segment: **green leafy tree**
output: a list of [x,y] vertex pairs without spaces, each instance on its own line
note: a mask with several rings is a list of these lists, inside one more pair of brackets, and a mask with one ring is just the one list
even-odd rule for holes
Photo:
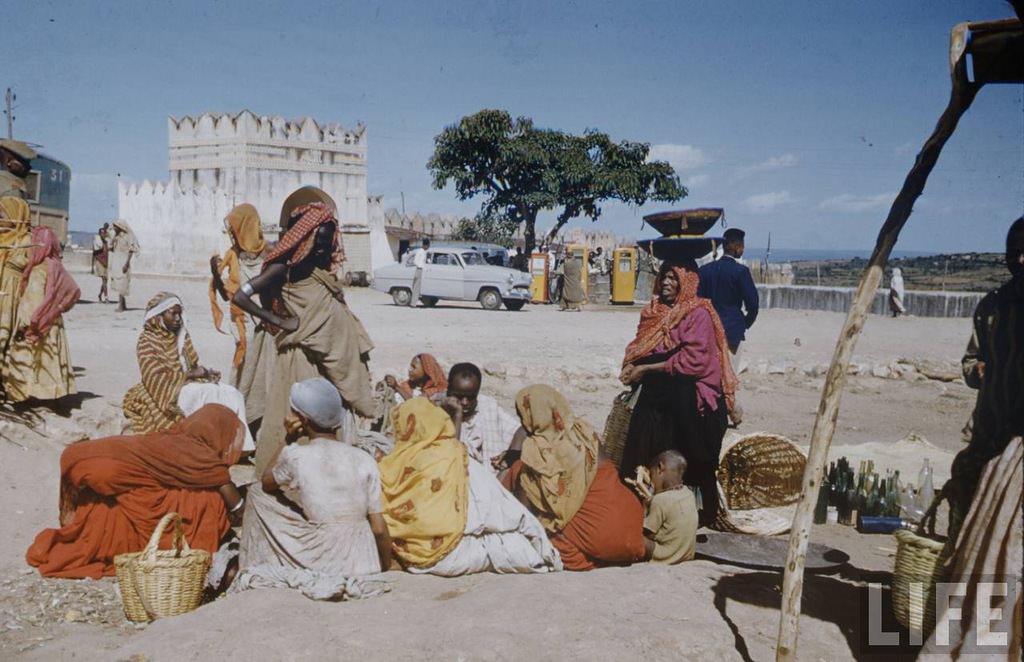
[[463,241],[471,241],[496,244],[509,248],[513,246],[513,238],[516,228],[516,224],[503,216],[491,214],[479,214],[474,218],[461,218],[452,232],[452,239]]
[[525,247],[528,253],[536,246],[536,218],[542,210],[559,210],[555,224],[547,238],[551,240],[570,219],[584,216],[596,221],[601,213],[601,201],[614,200],[640,205],[649,200],[674,202],[688,194],[667,162],[647,161],[649,144],[628,141],[614,142],[605,134],[591,129],[579,136],[551,129],[537,129],[530,118],[513,118],[504,110],[483,110],[444,129],[435,139],[435,151],[427,164],[436,190],[452,183],[460,200],[484,196],[480,217],[500,217],[514,226],[523,225]]

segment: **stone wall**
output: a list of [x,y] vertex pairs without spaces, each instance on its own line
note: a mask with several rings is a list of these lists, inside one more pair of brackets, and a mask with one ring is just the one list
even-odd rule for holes
[[[774,308],[846,312],[852,304],[855,288],[843,287],[828,287],[757,284],[762,309]],[[903,300],[907,314],[924,317],[970,317],[983,293],[919,291],[907,291]],[[869,313],[889,315],[888,287],[877,291]]]
[[311,118],[290,121],[279,116],[258,116],[246,110],[236,114],[210,113],[168,120],[170,182],[119,184],[119,216],[131,223],[142,249],[134,264],[138,272],[197,276],[207,273],[210,255],[223,252],[229,244],[222,220],[233,207],[247,201],[259,210],[267,240],[276,240],[282,203],[289,194],[301,186],[312,185],[324,190],[336,201],[350,262],[341,271],[372,271],[375,260],[390,261],[387,250],[380,250],[379,244],[387,242],[381,227],[377,241],[371,241],[366,176],[367,141],[365,125],[350,130],[333,123],[319,123]]

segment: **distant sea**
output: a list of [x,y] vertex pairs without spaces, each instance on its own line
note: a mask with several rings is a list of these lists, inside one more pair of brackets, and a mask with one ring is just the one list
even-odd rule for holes
[[[873,249],[869,248],[859,249],[792,249],[772,247],[769,259],[775,263],[806,261],[844,260],[856,258],[869,258]],[[748,262],[756,260],[761,262],[765,257],[766,251],[765,247],[745,247],[743,259]],[[891,257],[896,258],[920,257],[937,254],[935,252],[923,251],[894,250]]]

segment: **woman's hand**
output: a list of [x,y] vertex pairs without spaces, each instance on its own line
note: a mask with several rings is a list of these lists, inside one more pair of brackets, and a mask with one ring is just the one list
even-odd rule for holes
[[639,366],[632,364],[628,364],[623,368],[619,378],[624,385],[631,385],[640,381],[645,371],[643,366]]

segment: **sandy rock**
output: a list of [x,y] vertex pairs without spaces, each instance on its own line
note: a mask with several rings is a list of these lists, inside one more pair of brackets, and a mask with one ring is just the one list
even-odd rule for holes
[[505,379],[507,376],[507,370],[502,364],[486,363],[482,367],[483,374],[499,379]]
[[772,375],[780,375],[786,373],[786,365],[779,363],[772,363],[767,369],[767,374]]
[[880,364],[875,364],[871,369],[871,375],[877,378],[889,378],[891,375],[891,370],[888,365]]

